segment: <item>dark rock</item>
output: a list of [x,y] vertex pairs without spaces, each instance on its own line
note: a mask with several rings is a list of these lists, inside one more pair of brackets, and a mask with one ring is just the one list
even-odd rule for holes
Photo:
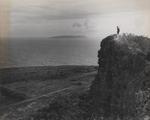
[[93,112],[107,117],[112,116],[123,118],[128,116],[131,117],[135,117],[137,114],[137,108],[136,110],[137,105],[136,100],[137,102],[136,94],[137,94],[139,90],[147,89],[150,82],[150,65],[149,61],[150,59],[149,55],[150,51],[150,39],[145,37],[132,35],[133,34],[124,34],[120,35],[113,35],[109,36],[102,40],[101,44],[101,48],[98,52],[98,62],[99,66],[97,75],[91,86],[90,93],[91,98],[92,96],[93,108]]

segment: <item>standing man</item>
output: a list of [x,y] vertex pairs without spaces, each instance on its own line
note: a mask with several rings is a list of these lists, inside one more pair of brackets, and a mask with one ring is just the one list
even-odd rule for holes
[[117,34],[119,34],[120,33],[120,29],[117,25]]

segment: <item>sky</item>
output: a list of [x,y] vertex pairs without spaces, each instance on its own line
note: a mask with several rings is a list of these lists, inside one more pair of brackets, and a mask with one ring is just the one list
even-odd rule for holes
[[131,33],[148,36],[150,37],[150,0],[11,0],[10,6],[9,29],[9,37],[47,37],[63,35],[81,35],[91,37],[104,37],[107,35],[116,33],[116,26],[120,27],[122,33]]

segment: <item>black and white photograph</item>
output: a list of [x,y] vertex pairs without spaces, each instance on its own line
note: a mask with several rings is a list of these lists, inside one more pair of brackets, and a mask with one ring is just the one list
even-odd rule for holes
[[150,120],[150,0],[0,0],[0,120]]

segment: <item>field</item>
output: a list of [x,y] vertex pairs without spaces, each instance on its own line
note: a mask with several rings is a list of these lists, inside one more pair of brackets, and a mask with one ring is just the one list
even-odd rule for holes
[[55,66],[47,67],[43,66],[45,67],[37,67],[15,68],[9,68],[1,69],[0,72],[2,76],[1,79],[1,85],[2,97],[1,101],[0,116],[4,117],[7,113],[7,117],[11,117],[12,120],[12,114],[15,115],[14,119],[18,119],[18,111],[22,111],[19,115],[27,116],[31,110],[37,110],[44,106],[45,106],[53,99],[59,94],[64,94],[81,93],[88,90],[91,83],[94,79],[96,74],[97,68],[96,66]]

